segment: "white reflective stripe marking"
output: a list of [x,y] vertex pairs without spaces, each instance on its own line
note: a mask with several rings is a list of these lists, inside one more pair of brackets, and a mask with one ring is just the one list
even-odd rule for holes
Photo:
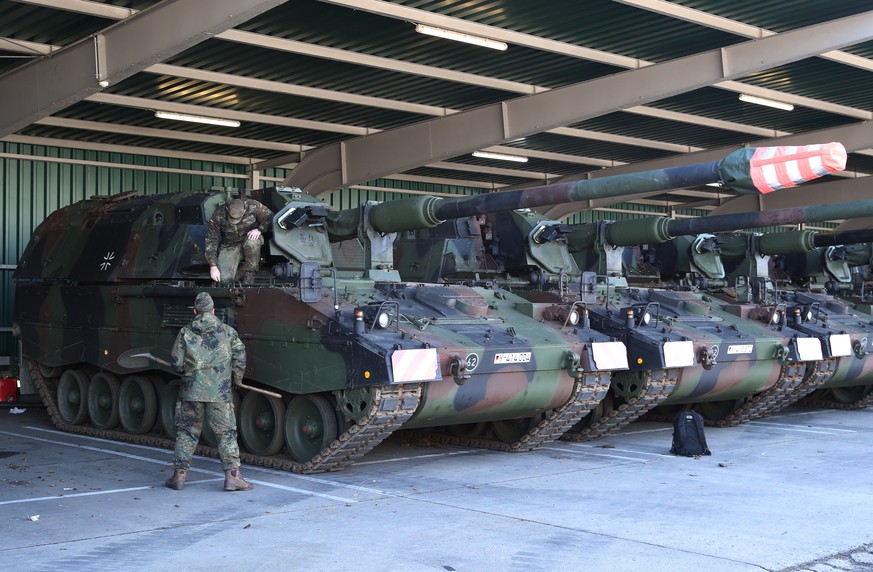
[[592,352],[592,360],[596,369],[599,370],[628,369],[628,361],[626,345],[622,342],[594,342],[591,344]]
[[799,161],[795,160],[789,161],[786,165],[786,172],[788,176],[792,182],[797,183],[805,181],[805,177],[801,173]]
[[356,462],[354,466],[384,464],[411,460],[414,461],[426,458],[436,458],[453,456],[473,453],[476,452],[484,452],[479,449],[473,449],[434,454],[429,454],[395,458],[360,462]]
[[822,176],[828,173],[827,169],[824,165],[821,155],[818,155],[809,159],[810,167],[816,175]]
[[817,338],[797,338],[795,339],[798,355],[800,361],[821,361],[823,358],[821,341]]
[[694,365],[694,356],[693,341],[679,341],[665,342],[663,345],[665,367],[669,368],[680,367],[688,367]]
[[832,356],[849,356],[853,354],[851,336],[848,334],[834,334],[830,336],[830,347]]
[[750,422],[750,425],[765,425],[769,427],[777,427],[782,430],[786,431],[806,433],[825,435],[835,435],[836,433],[830,430],[817,430],[806,428],[801,428],[774,423],[769,423]]
[[777,173],[775,165],[771,164],[768,164],[761,167],[761,171],[767,184],[773,189],[781,189],[782,187],[779,182]]
[[552,447],[542,447],[541,450],[551,450],[566,453],[572,453],[580,455],[586,455],[632,461],[643,463],[651,462],[643,459],[618,455],[614,455],[589,451],[575,451],[571,449],[563,449]]
[[417,381],[428,381],[440,379],[438,357],[435,347],[426,349],[396,350],[391,354],[391,359],[393,374],[394,383]]

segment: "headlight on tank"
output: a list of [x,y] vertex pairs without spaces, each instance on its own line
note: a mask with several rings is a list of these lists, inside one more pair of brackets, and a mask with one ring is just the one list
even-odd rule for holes
[[364,307],[364,313],[363,317],[365,322],[381,329],[388,328],[393,322],[393,315],[380,304],[373,304]]
[[383,311],[382,312],[378,312],[377,317],[375,321],[376,325],[381,328],[387,328],[391,323],[391,316],[387,312]]
[[773,311],[770,317],[770,323],[774,325],[777,324],[781,322],[782,313],[780,311],[776,310],[777,311]]
[[640,325],[647,326],[651,323],[651,314],[649,311],[645,311],[640,314],[639,321]]
[[575,326],[579,323],[580,319],[579,313],[576,309],[570,310],[567,320],[568,324]]

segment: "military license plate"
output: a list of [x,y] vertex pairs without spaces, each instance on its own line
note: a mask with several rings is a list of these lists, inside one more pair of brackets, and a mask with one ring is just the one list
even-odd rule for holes
[[495,354],[494,361],[494,365],[503,364],[527,363],[531,361],[532,352],[519,352],[517,353],[513,353]]

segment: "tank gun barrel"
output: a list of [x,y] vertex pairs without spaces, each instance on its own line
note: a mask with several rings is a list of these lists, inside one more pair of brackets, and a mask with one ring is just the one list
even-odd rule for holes
[[816,247],[821,247],[847,245],[857,245],[867,243],[873,243],[873,229],[860,229],[855,230],[825,233],[820,233],[815,236],[814,242]]
[[[643,244],[659,244],[680,236],[688,236],[784,225],[819,222],[831,220],[859,218],[873,216],[873,200],[758,211],[754,212],[680,219],[658,217],[612,222],[605,230],[605,239],[608,244],[614,246],[633,246]],[[574,251],[592,247],[597,237],[594,226],[589,224],[576,226],[567,236]],[[847,232],[842,234],[847,237],[851,235]]]
[[[859,245],[873,241],[873,228],[833,233],[826,233],[810,230],[797,230],[769,233],[757,237],[755,250],[758,254],[766,256],[797,254],[809,252],[821,247],[848,245]],[[829,212],[836,212],[836,207],[851,209],[832,218],[859,218],[869,216],[873,201],[863,201],[831,205],[821,205]],[[723,258],[739,258],[746,255],[746,238],[740,234],[726,237],[719,250]],[[869,247],[852,249],[859,257],[863,257]],[[801,222],[816,222],[822,219],[813,219]],[[853,207],[858,209],[854,212],[850,211]]]
[[[386,233],[431,228],[447,220],[498,212],[575,202],[598,198],[623,196],[642,192],[663,191],[690,186],[718,183],[743,193],[766,193],[843,170],[846,162],[846,150],[840,142],[807,146],[746,148],[735,151],[718,161],[543,186],[476,196],[455,198],[421,197],[387,202],[371,207],[369,223],[376,231]],[[333,231],[334,237],[345,233]]]

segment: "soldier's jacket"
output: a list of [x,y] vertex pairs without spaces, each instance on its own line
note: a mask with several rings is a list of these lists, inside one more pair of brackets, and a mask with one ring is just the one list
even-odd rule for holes
[[172,351],[172,365],[178,371],[183,373],[179,399],[187,401],[216,402],[232,402],[231,385],[232,378],[241,381],[245,370],[246,350],[236,331],[222,322],[211,313],[203,313],[196,316],[189,325],[182,328],[176,338]]
[[256,200],[248,199],[243,199],[245,207],[245,212],[241,220],[235,224],[228,219],[226,207],[218,207],[209,221],[205,241],[205,257],[210,266],[217,265],[217,257],[219,246],[223,248],[241,245],[248,232],[256,228],[263,233],[267,232],[273,214],[271,210]]

